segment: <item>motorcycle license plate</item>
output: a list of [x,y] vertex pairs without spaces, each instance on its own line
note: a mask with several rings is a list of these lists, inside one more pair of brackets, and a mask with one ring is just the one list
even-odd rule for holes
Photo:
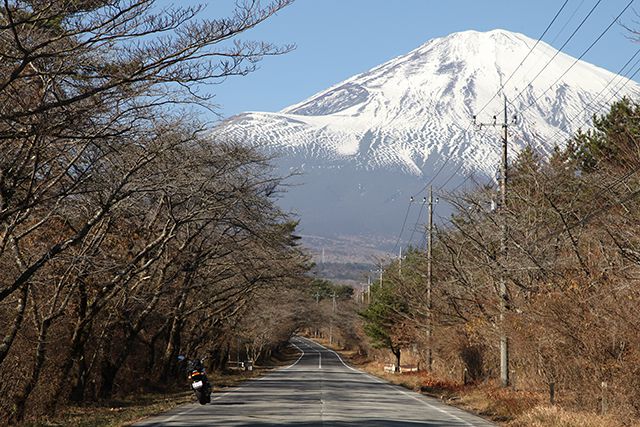
[[194,389],[198,389],[202,387],[203,386],[203,382],[201,381],[197,381],[192,383],[192,388]]

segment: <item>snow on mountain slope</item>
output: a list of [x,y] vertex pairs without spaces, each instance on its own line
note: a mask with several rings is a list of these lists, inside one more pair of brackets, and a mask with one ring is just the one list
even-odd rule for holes
[[[406,201],[443,165],[447,166],[434,183],[453,188],[470,172],[492,177],[500,160],[499,144],[501,128],[486,127],[480,130],[472,124],[472,116],[478,113],[478,121],[491,122],[496,114],[498,126],[502,121],[503,95],[493,97],[502,86],[509,99],[509,116],[518,113],[518,122],[510,128],[510,158],[528,144],[546,154],[556,145],[563,145],[567,137],[597,112],[605,112],[607,104],[626,95],[640,94],[640,86],[635,82],[557,51],[546,43],[540,43],[509,81],[505,83],[536,42],[521,34],[500,30],[486,32],[467,31],[431,40],[413,51],[351,78],[277,113],[249,112],[228,119],[215,129],[213,137],[240,141],[280,155],[283,171],[298,168],[304,170],[303,186],[292,188],[282,201],[285,207],[300,212],[304,231],[321,235],[344,233],[396,236],[406,208]],[[460,175],[447,180],[457,170]]]
[[[535,41],[523,35],[502,30],[486,32],[467,31],[432,40],[411,52],[338,84],[278,113],[252,112],[233,117],[221,128],[231,136],[272,150],[327,160],[347,160],[358,167],[398,169],[417,175],[429,175],[428,160],[452,156],[469,170],[493,170],[499,154],[486,139],[480,139],[477,129],[470,125],[471,119],[496,92],[528,53]],[[531,85],[526,85],[557,51],[548,45],[540,43],[507,85],[505,92],[510,98],[512,112],[524,111],[520,125],[515,128],[515,147],[544,142],[548,144],[537,147],[544,152],[563,142],[569,131],[573,131],[592,115],[597,108],[584,110],[587,105],[599,107],[626,83],[617,96],[640,92],[638,85],[621,77],[599,94],[616,75],[580,60],[565,76],[561,76],[576,60],[561,52]],[[490,121],[495,113],[501,121],[502,99],[499,95],[480,116],[479,120]],[[489,132],[485,137],[497,139],[498,132]],[[580,117],[571,123],[576,114]]]

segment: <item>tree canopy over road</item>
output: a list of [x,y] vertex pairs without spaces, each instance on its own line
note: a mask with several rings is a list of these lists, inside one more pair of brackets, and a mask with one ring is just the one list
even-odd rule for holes
[[[292,48],[238,38],[289,4],[289,0],[239,2],[228,18],[200,20],[201,7],[160,7],[152,0],[6,0],[0,8],[0,270],[0,396],[0,417],[15,422],[56,408],[68,400],[83,401],[135,389],[143,378],[149,385],[166,383],[174,378],[177,354],[209,355],[211,364],[223,364],[239,336],[263,339],[252,355],[260,358],[287,339],[302,317],[298,312],[309,259],[297,246],[296,223],[273,203],[282,184],[266,158],[248,147],[207,139],[207,127],[198,121],[198,107],[211,108],[211,100],[200,91],[203,84],[219,83],[227,77],[250,73],[264,56],[283,54]],[[266,302],[277,293],[281,309],[290,314],[272,325],[262,321]]]

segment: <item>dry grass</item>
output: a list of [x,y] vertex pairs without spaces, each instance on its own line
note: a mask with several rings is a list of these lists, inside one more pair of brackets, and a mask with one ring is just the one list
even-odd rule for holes
[[[599,416],[595,414],[568,411],[558,407],[539,406],[522,415],[515,420],[506,425],[509,427],[617,427],[623,425],[618,417],[610,416]],[[628,425],[637,427],[640,423],[628,424]]]
[[473,385],[462,387],[457,395],[457,399],[454,404],[498,422],[506,422],[514,420],[531,410],[542,403],[543,397],[537,393],[521,390],[505,389],[495,384],[485,384],[481,385]]
[[640,427],[640,422],[634,424],[622,423],[618,417],[610,416],[600,416],[594,413],[576,412],[557,407],[550,407],[545,404],[546,395],[540,393],[521,390],[505,389],[496,384],[492,383],[465,386],[461,384],[442,380],[432,376],[426,372],[394,374],[384,372],[382,363],[373,361],[350,358],[350,362],[362,370],[393,383],[440,399],[444,402],[492,420],[500,425],[511,427],[616,427],[623,425],[634,427]]

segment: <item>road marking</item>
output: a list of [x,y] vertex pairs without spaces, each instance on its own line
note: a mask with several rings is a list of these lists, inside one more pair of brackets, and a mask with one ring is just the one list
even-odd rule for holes
[[284,368],[282,369],[285,370],[286,370],[296,365],[302,358],[305,354],[304,350],[303,350],[294,343],[292,342],[291,344],[301,352],[301,354],[297,360],[291,365]]
[[371,375],[358,369],[351,367],[344,362],[340,355],[336,352],[332,350],[327,348],[321,344],[310,341],[315,344],[327,350],[336,355],[342,364],[347,368],[353,371],[358,372],[370,378],[375,381],[391,388],[396,391],[401,393],[411,398],[428,406],[429,407],[461,422],[468,426],[472,426],[474,425],[465,420],[449,412],[444,409],[440,408],[429,403],[425,400],[423,395],[415,396],[415,393],[411,394],[403,390],[392,384]]
[[428,406],[429,407],[461,422],[465,425],[473,427],[473,425],[467,421],[443,409],[433,405],[424,400],[424,398],[422,395],[418,396],[411,394],[404,390],[395,387],[388,383],[384,383],[397,391],[411,398]]
[[[347,365],[338,353],[321,345],[309,340],[310,342],[298,341],[299,346],[294,343],[291,344],[302,353],[293,364],[285,368],[280,368],[281,370],[288,369],[298,364],[306,353],[302,348],[306,349],[309,352],[315,351],[319,353],[319,364],[321,359],[321,352],[317,350],[318,346],[334,354],[346,368],[364,375],[373,381],[379,383],[405,395],[406,396],[423,404],[467,426],[474,426],[471,423],[443,409],[428,403],[429,398],[422,395],[406,391],[396,386],[360,370]],[[161,421],[156,421],[156,423],[168,423],[173,421],[180,417],[199,409],[201,405],[191,404],[190,406],[179,412]],[[241,385],[213,398],[212,400],[218,400],[247,386],[251,381],[260,380],[271,377],[273,373],[269,373],[259,378],[250,380]],[[321,415],[324,419],[324,400],[322,400]],[[459,412],[465,413],[463,410]],[[315,347],[310,344],[315,344]]]
[[327,348],[320,344],[314,342],[314,344],[316,344],[326,350],[336,355],[339,361],[347,368],[353,371],[361,373],[365,373],[361,371],[350,366],[346,364],[338,353],[332,350]]
[[341,363],[347,368],[353,371],[358,372],[363,372],[346,364],[338,353],[334,351],[329,349],[329,351],[336,355]]
[[[279,369],[277,369],[272,372],[266,373],[262,376],[258,378],[252,378],[247,380],[242,384],[212,399],[213,400],[218,400],[230,394],[230,393],[238,391],[247,385],[251,381],[260,381],[270,377],[274,373],[278,371]],[[288,366],[280,369],[285,370],[288,369],[296,365],[302,358],[305,354],[304,350],[303,350],[298,346],[295,343],[291,342],[292,345],[301,352],[301,353],[297,360],[292,364]]]
[[321,351],[317,351],[319,356],[319,365],[318,369],[322,369],[322,355]]

